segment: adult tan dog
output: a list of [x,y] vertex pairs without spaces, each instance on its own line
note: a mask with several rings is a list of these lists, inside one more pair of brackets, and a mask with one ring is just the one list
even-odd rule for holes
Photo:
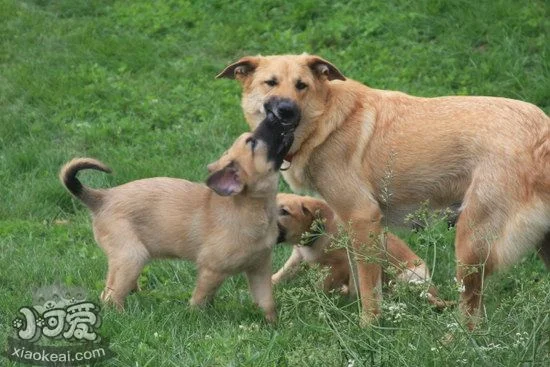
[[159,177],[134,181],[111,189],[95,190],[82,185],[75,175],[82,169],[94,169],[110,173],[109,168],[99,161],[88,158],[75,159],[65,165],[60,173],[60,178],[69,191],[88,206],[92,213],[95,239],[108,257],[108,271],[106,285],[101,297],[104,302],[112,302],[119,308],[123,308],[125,298],[131,290],[137,288],[137,279],[145,264],[152,258],[174,257],[194,261],[198,267],[198,279],[190,302],[191,306],[200,306],[212,300],[217,289],[228,276],[242,272],[246,273],[253,299],[264,310],[267,321],[276,321],[276,311],[272,294],[271,273],[271,252],[278,236],[276,197],[278,185],[278,168],[290,145],[286,149],[277,147],[280,157],[274,156],[273,151],[263,140],[258,139],[250,133],[245,133],[238,138],[230,149],[216,162],[209,165],[210,176],[207,181],[207,186],[180,179]]
[[344,221],[351,224],[357,250],[366,256],[358,261],[359,286],[363,311],[362,322],[368,322],[379,313],[381,296],[378,290],[381,278],[381,265],[369,258],[379,256],[381,221],[400,222],[404,215],[426,200],[436,209],[462,202],[456,237],[457,279],[465,285],[461,296],[461,308],[472,328],[479,313],[484,278],[498,268],[515,262],[528,251],[536,249],[546,264],[550,267],[550,118],[535,105],[510,99],[489,97],[452,97],[420,98],[398,92],[373,89],[343,76],[335,66],[320,57],[305,54],[301,55],[245,57],[227,67],[217,76],[237,79],[243,87],[242,107],[249,125],[254,129],[264,116],[263,103],[273,101],[275,114],[289,116],[300,114],[301,118],[294,134],[295,139],[287,159],[292,165],[283,175],[294,191],[310,189],[319,193]]
[[[286,242],[294,245],[292,253],[285,263],[272,277],[272,283],[277,284],[283,280],[292,278],[300,267],[300,263],[318,264],[328,269],[328,275],[324,280],[323,287],[325,291],[338,290],[351,295],[356,295],[356,278],[353,270],[352,257],[345,248],[333,246],[338,236],[339,226],[343,225],[331,208],[322,200],[307,196],[301,196],[293,194],[279,193],[277,196],[279,237],[277,242]],[[425,291],[426,297],[431,304],[440,309],[447,307],[450,303],[440,300],[434,287],[430,285],[430,273],[424,261],[419,257],[395,235],[387,232],[386,251],[384,262],[384,269],[395,274],[395,280],[404,283],[422,284],[426,286]],[[316,229],[311,227],[318,218],[323,221],[322,233],[315,233]],[[309,232],[309,238],[305,239],[307,244],[303,245],[303,234]]]

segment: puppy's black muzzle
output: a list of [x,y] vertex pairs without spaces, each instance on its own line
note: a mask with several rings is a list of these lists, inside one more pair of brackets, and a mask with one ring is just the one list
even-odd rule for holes
[[286,98],[276,97],[271,97],[264,105],[264,109],[266,113],[272,112],[282,125],[282,129],[288,130],[284,132],[293,132],[297,126],[300,120],[301,116],[300,110],[296,103],[291,100]]
[[289,100],[277,98],[271,98],[264,106],[266,113],[266,117],[258,126],[254,132],[254,137],[265,142],[268,147],[268,160],[273,161],[277,170],[280,168],[284,159],[291,147],[294,139],[294,131],[298,124],[300,118],[300,114],[299,110],[295,104]]
[[286,229],[283,227],[278,223],[277,222],[279,232],[277,240],[277,244],[282,243],[286,241]]

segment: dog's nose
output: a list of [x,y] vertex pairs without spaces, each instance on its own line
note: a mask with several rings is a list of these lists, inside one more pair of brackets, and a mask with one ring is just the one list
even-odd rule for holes
[[296,103],[289,99],[277,97],[272,97],[264,104],[264,108],[267,112],[271,111],[276,117],[286,123],[293,124],[297,124],[300,118],[300,112],[299,108]]

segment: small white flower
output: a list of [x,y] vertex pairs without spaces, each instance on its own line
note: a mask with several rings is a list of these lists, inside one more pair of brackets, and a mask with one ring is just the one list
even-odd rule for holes
[[447,324],[447,328],[451,330],[455,330],[458,329],[459,326],[458,323],[455,322]]
[[465,286],[463,281],[461,278],[460,282],[458,281],[456,277],[454,279],[457,289],[458,293],[463,293],[465,290]]

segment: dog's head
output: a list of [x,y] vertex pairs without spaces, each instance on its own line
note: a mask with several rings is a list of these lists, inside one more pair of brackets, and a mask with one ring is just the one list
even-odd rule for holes
[[325,219],[332,224],[334,217],[334,213],[324,201],[312,198],[293,194],[277,193],[278,217],[278,221],[279,232],[278,243],[285,242],[295,244],[300,242],[303,233],[310,231],[312,224],[315,219],[321,218]]
[[224,78],[236,79],[241,83],[243,90],[242,106],[247,120],[251,128],[255,129],[270,110],[281,121],[296,120],[299,128],[303,122],[310,121],[323,113],[328,91],[328,83],[334,80],[345,80],[345,78],[335,66],[318,56],[304,54],[302,55],[264,56],[245,57],[226,67],[217,77]]
[[226,153],[218,160],[209,165],[208,169],[211,174],[207,180],[207,185],[221,196],[231,196],[245,192],[250,195],[264,195],[276,192],[278,181],[278,173],[284,158],[291,146],[293,141],[292,132],[286,132],[290,127],[291,131],[296,125],[297,119],[286,119],[282,121],[275,116],[272,112],[268,111],[267,116],[253,133],[245,133],[240,136]]

